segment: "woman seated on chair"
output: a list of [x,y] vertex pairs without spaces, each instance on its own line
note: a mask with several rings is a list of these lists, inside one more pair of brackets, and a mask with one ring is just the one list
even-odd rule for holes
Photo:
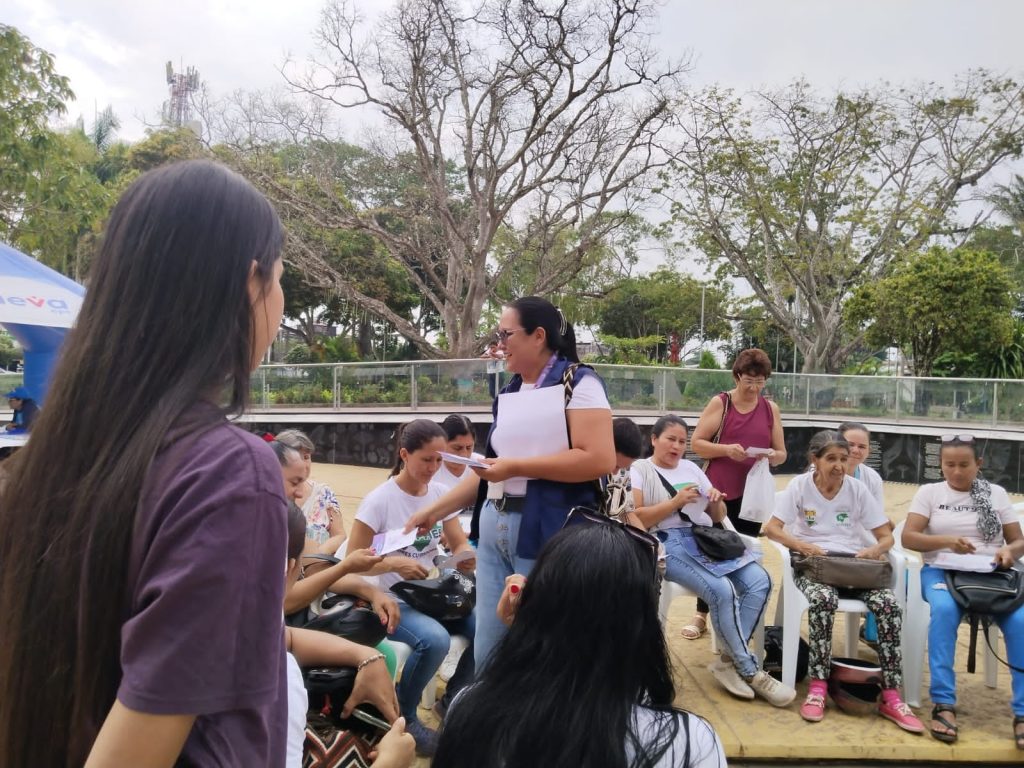
[[663,543],[666,551],[667,578],[696,593],[708,603],[713,627],[725,648],[721,660],[710,665],[709,670],[725,689],[739,698],[753,699],[756,693],[775,706],[786,706],[795,698],[795,691],[768,675],[748,648],[749,640],[765,609],[772,584],[767,571],[757,562],[746,562],[725,575],[713,575],[690,550],[693,525],[710,525],[723,519],[726,513],[722,497],[698,466],[684,457],[687,435],[687,425],[679,416],[667,415],[658,419],[652,429],[653,457],[634,462],[630,471],[637,519]]
[[[821,556],[830,552],[854,554],[860,558],[883,559],[894,544],[888,521],[877,502],[864,484],[848,476],[849,445],[838,433],[826,430],[815,434],[811,439],[808,457],[814,472],[796,476],[776,501],[774,513],[764,529],[768,537],[795,552]],[[831,669],[831,647],[834,618],[840,596],[862,600],[877,617],[879,642],[877,646],[884,684],[878,712],[905,730],[916,733],[923,732],[924,727],[900,696],[902,681],[901,639],[902,615],[892,589],[845,590],[813,580],[804,574],[795,576],[795,583],[808,600],[810,691],[800,710],[802,718],[811,722],[822,721],[825,711],[825,696]],[[877,542],[865,548],[863,538],[869,530]]]
[[[928,632],[928,658],[930,673],[930,697],[933,703],[931,733],[938,740],[952,744],[959,737],[956,716],[956,680],[953,668],[958,628],[964,613],[947,590],[944,571],[935,561],[940,552],[984,555],[1002,568],[1011,568],[1024,554],[1024,535],[1005,489],[978,476],[981,465],[976,442],[972,434],[942,436],[940,459],[944,481],[921,486],[911,502],[902,536],[903,546],[922,552],[925,563],[921,573],[922,597],[931,605]],[[1023,605],[1010,614],[994,617],[1004,634],[1009,664],[1024,669],[1024,609]],[[1017,748],[1024,750],[1024,673],[1011,670],[1013,733]]]
[[433,768],[478,768],[482,766],[587,766],[591,768],[724,768],[726,761],[720,741],[707,720],[674,708],[675,692],[671,665],[659,620],[655,539],[639,530],[600,516],[577,511],[569,519],[581,522],[552,536],[540,553],[528,577],[510,575],[498,606],[499,617],[511,626],[495,648],[479,679],[456,698],[445,720]]

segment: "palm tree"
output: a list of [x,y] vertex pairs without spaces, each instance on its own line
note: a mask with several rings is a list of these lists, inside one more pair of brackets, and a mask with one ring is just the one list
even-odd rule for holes
[[988,201],[994,205],[996,211],[1008,219],[1023,237],[1024,235],[1024,178],[1018,173],[1008,185],[996,185],[996,190],[987,197]]

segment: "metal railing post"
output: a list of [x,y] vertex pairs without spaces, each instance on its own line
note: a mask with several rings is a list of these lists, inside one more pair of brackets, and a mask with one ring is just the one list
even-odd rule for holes
[[998,402],[999,382],[995,381],[993,387],[993,396],[992,419],[992,426],[996,426],[998,422]]
[[267,382],[266,369],[261,369],[261,396],[262,406],[265,408],[269,407],[269,394]]
[[894,420],[898,422],[900,418],[900,404],[901,382],[900,377],[894,378],[895,388],[894,413]]
[[811,385],[811,377],[807,376],[805,379],[805,415],[810,415]]
[[659,413],[667,413],[667,377],[668,373],[664,368],[661,372],[661,378],[659,402]]
[[332,370],[332,387],[334,408],[340,408],[341,398],[339,383],[339,369],[336,365]]
[[415,411],[418,407],[418,398],[416,368],[416,364],[411,362],[410,367],[410,408]]

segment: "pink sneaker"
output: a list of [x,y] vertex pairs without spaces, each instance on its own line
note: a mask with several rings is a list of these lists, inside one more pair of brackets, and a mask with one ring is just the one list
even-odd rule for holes
[[819,722],[824,718],[825,710],[825,700],[824,696],[814,693],[809,693],[800,709],[800,714],[803,719],[810,722]]
[[881,702],[879,706],[879,714],[883,717],[893,722],[904,730],[914,733],[923,733],[925,729],[924,725],[914,714],[910,707],[900,699],[897,699],[891,703]]

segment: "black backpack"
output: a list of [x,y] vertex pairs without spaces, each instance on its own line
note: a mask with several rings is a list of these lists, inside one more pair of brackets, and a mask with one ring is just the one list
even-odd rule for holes
[[[782,649],[783,635],[783,628],[779,626],[766,626],[764,642],[765,654],[763,668],[770,675],[781,682],[782,676],[782,663],[783,653]],[[799,683],[806,678],[809,664],[809,644],[801,637],[799,641],[795,682]]]
[[993,617],[1013,612],[1024,603],[1024,573],[1014,569],[1002,569],[983,573],[949,570],[945,571],[946,586],[953,599],[964,611],[970,625],[970,634],[967,667],[969,673],[975,673],[978,627],[982,627],[986,642],[996,659],[1014,671],[1024,672],[998,656],[992,646],[989,636],[989,628],[993,622]]

